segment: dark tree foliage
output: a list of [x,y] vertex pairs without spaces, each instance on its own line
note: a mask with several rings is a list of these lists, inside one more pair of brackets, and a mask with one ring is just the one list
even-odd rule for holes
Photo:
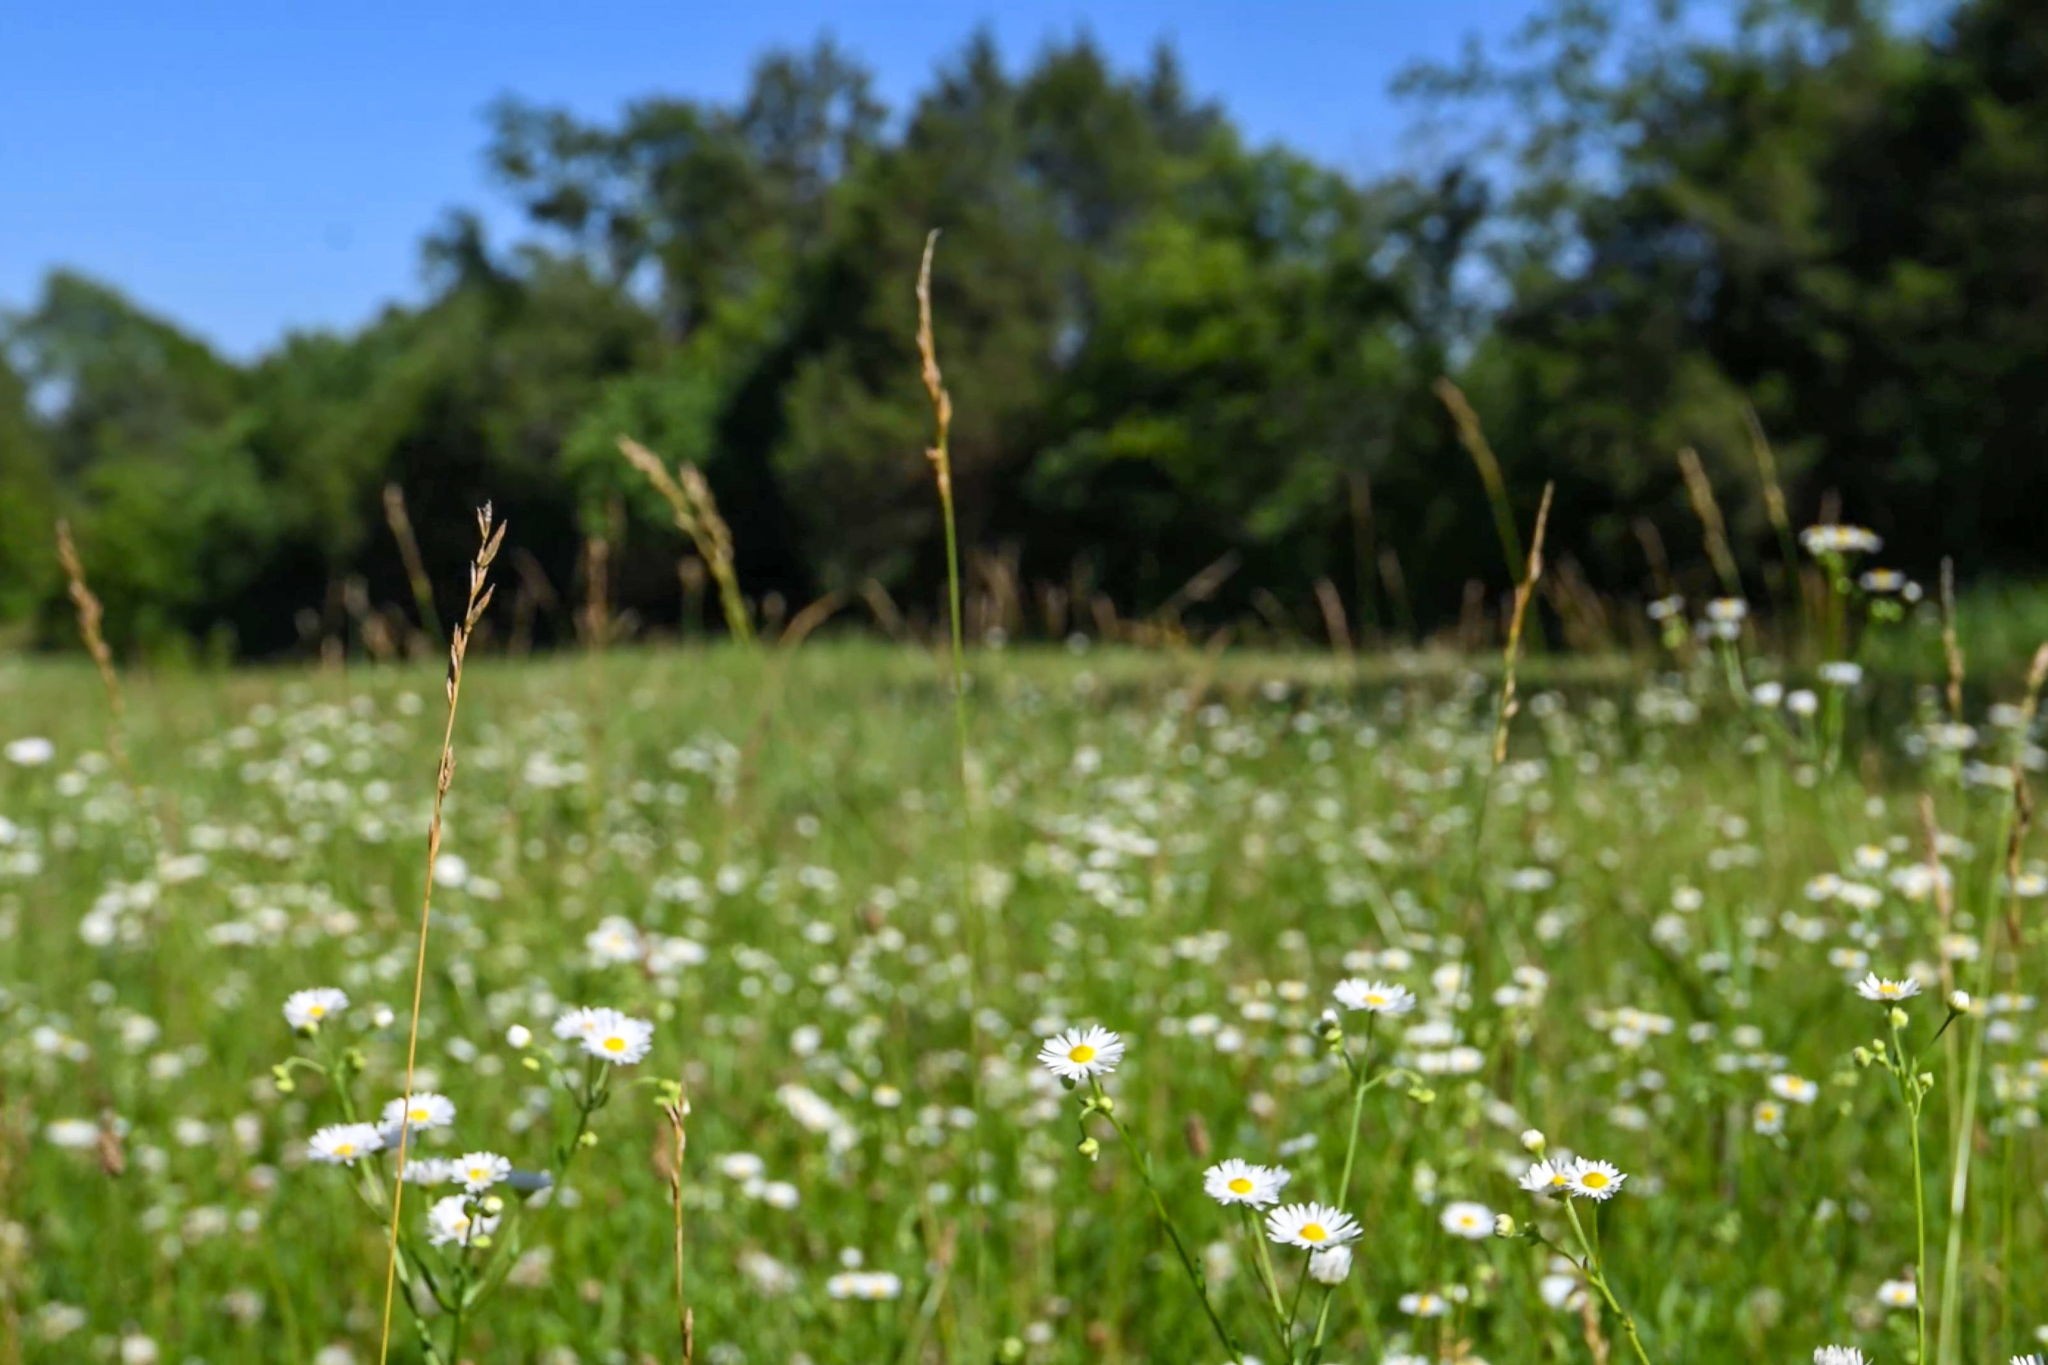
[[1699,450],[1746,555],[1770,552],[1748,413],[1771,439],[1798,517],[1829,503],[1885,532],[1910,569],[1949,552],[1969,571],[2039,571],[2045,550],[2034,524],[2048,481],[2048,25],[2032,0],[1969,0],[1913,25],[1861,0],[1751,0],[1738,13],[1642,0],[1557,0],[1513,40],[1405,80],[1440,130],[1435,170],[1363,182],[1283,148],[1248,146],[1223,110],[1192,95],[1168,48],[1139,71],[1117,70],[1087,38],[1049,47],[1020,71],[975,36],[892,118],[857,61],[829,43],[765,58],[735,104],[649,97],[604,123],[509,100],[492,111],[488,162],[528,226],[505,242],[456,212],[423,244],[431,294],[350,334],[299,334],[241,366],[99,283],[58,272],[29,310],[0,320],[0,615],[62,639],[62,592],[48,548],[51,520],[72,517],[121,642],[206,639],[252,655],[288,650],[354,602],[410,602],[383,489],[402,489],[433,577],[458,586],[473,503],[490,496],[513,521],[538,634],[565,632],[600,537],[613,605],[673,625],[684,603],[668,514],[614,449],[621,432],[704,470],[734,531],[745,588],[795,601],[879,581],[914,613],[930,614],[944,573],[910,290],[926,230],[943,229],[935,293],[964,539],[1037,581],[1077,585],[1144,613],[1220,560],[1237,566],[1206,611],[1282,610],[1313,629],[1317,580],[1336,584],[1356,625],[1406,631],[1453,620],[1469,583],[1505,581],[1481,485],[1430,386],[1449,374],[1480,410],[1518,503],[1558,482],[1553,542],[1616,593],[1645,587],[1641,526],[1695,544],[1674,453]]

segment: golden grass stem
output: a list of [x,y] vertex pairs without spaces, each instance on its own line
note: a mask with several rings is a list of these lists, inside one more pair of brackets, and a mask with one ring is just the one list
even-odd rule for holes
[[687,1120],[689,1105],[683,1086],[678,1082],[674,1098],[663,1102],[663,1112],[669,1124],[673,1140],[668,1173],[673,1229],[674,1284],[682,1365],[693,1365],[695,1344],[694,1315],[687,1302],[685,1287],[686,1248],[685,1241],[685,1213],[683,1177],[687,1147]]
[[1731,547],[1724,518],[1701,459],[1695,450],[1687,446],[1678,451],[1677,460],[1693,510],[1702,526],[1705,544],[1710,560],[1727,596],[1739,598],[1744,595],[1740,572]]
[[660,458],[642,444],[623,434],[616,439],[623,457],[646,476],[661,497],[669,504],[676,526],[692,541],[717,585],[728,630],[737,641],[751,646],[756,635],[734,568],[734,543],[728,524],[723,520],[707,480],[695,466],[682,462],[672,474]]
[[431,639],[439,640],[443,633],[435,603],[432,589],[401,487],[393,481],[383,488],[383,504],[387,521],[398,545],[416,607],[420,614],[421,627]]
[[[507,524],[494,522],[492,507],[488,502],[476,512],[480,546],[470,566],[466,612],[451,636],[445,688],[447,708],[428,832],[425,871],[417,937],[416,957],[402,1096],[408,1101],[413,1093],[435,870],[443,838],[443,810],[455,769],[454,736],[464,664],[471,637],[494,593],[487,576],[502,544]],[[383,1308],[378,1360],[381,1365],[388,1361],[399,1249],[405,1169],[412,1125],[401,1116],[394,1168]]]

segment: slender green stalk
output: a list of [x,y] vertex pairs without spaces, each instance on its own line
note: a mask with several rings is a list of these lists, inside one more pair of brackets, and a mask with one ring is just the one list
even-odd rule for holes
[[[1579,1217],[1574,1199],[1566,1198],[1564,1202],[1567,1217],[1585,1259],[1582,1266],[1589,1281],[1600,1294],[1609,1309],[1621,1323],[1624,1335],[1640,1365],[1652,1365],[1643,1343],[1633,1318],[1620,1304],[1605,1275],[1604,1266],[1598,1251],[1596,1236],[1589,1236]],[[1597,1213],[1594,1213],[1594,1228],[1597,1235]]]
[[1240,1359],[1242,1352],[1213,1304],[1203,1275],[1167,1209],[1153,1174],[1149,1157],[1115,1113],[1113,1101],[1102,1090],[1099,1081],[1093,1081],[1093,1099],[1084,1107],[1083,1122],[1089,1112],[1099,1113],[1109,1124],[1131,1156],[1134,1167],[1151,1200],[1155,1213],[1195,1291],[1213,1331],[1233,1361]]
[[1908,1115],[1916,1233],[1915,1278],[1916,1360],[1925,1361],[1927,1357],[1927,1230],[1924,1168],[1920,1129],[1925,1092],[1919,1081],[1916,1057],[1909,1062],[1902,1045],[1901,1023],[1904,1012],[1894,1009],[1891,1014],[1892,1070]]
[[[923,380],[934,415],[934,439],[927,451],[940,500],[946,555],[952,713],[963,833],[973,829],[973,803],[967,702],[962,578],[950,453],[951,400],[937,358],[931,299],[931,273],[939,233],[935,228],[927,236],[916,289],[919,317],[917,339]],[[980,1013],[976,992],[984,971],[984,936],[980,912],[973,894],[972,847],[963,836],[957,861],[960,923],[970,966],[967,1007],[970,1045],[970,1107],[977,1116],[982,1114]],[[972,1200],[976,1214],[974,1245],[974,1302],[985,1303],[988,1226],[980,1200]],[[973,1128],[973,1165],[968,1175],[968,1189],[973,1192],[983,1177],[986,1126],[978,1121]]]

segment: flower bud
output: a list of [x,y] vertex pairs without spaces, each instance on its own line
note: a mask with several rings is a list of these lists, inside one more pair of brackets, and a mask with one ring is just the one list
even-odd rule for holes
[[515,1050],[522,1050],[529,1046],[532,1040],[532,1033],[525,1025],[515,1024],[509,1027],[505,1035],[507,1044]]
[[1970,994],[1966,991],[1959,989],[1951,992],[1947,1001],[1949,1009],[1955,1014],[1967,1014],[1971,1011],[1973,1002]]
[[1094,1137],[1088,1137],[1081,1140],[1077,1145],[1076,1152],[1092,1162],[1098,1158],[1100,1150],[1100,1143]]
[[1894,1006],[1890,1012],[1889,1017],[1890,1023],[1893,1028],[1904,1028],[1910,1019],[1904,1009]]
[[1540,1158],[1546,1150],[1547,1139],[1544,1133],[1537,1129],[1531,1128],[1523,1131],[1520,1137],[1521,1145],[1531,1154]]
[[1320,1285],[1335,1286],[1342,1283],[1349,1275],[1352,1265],[1352,1252],[1348,1246],[1340,1244],[1316,1251],[1311,1254],[1308,1265],[1308,1274]]
[[1493,1232],[1495,1236],[1503,1238],[1512,1238],[1516,1236],[1519,1230],[1515,1219],[1510,1215],[1503,1213],[1495,1216]]

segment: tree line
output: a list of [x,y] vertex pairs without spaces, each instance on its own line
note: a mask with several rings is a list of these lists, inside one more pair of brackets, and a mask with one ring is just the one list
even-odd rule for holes
[[238,654],[275,654],[394,603],[422,620],[390,514],[402,506],[429,580],[459,590],[475,504],[489,496],[512,524],[534,634],[566,634],[586,598],[655,628],[715,621],[661,500],[616,448],[620,434],[701,470],[733,535],[739,580],[756,603],[843,594],[928,619],[945,580],[912,288],[927,229],[942,229],[933,289],[963,544],[1012,585],[1051,584],[1079,628],[1086,603],[1267,618],[1321,634],[1333,609],[1358,633],[1413,637],[1457,618],[1476,584],[1504,585],[1501,536],[1453,410],[1479,420],[1508,502],[1525,516],[1553,480],[1552,562],[1591,592],[1646,595],[1705,572],[1681,450],[1713,491],[1744,571],[1780,552],[1782,524],[1834,513],[1876,527],[1910,570],[1951,554],[1964,574],[2039,572],[2048,550],[2037,524],[2048,472],[2048,29],[2035,0],[1970,0],[1903,18],[1875,0],[1746,0],[1726,30],[1667,0],[1554,0],[1519,33],[1403,77],[1429,167],[1367,179],[1243,136],[1225,110],[1189,89],[1170,49],[1122,71],[1085,37],[1049,46],[1014,70],[986,35],[968,39],[905,110],[884,109],[857,59],[829,42],[763,57],[737,102],[649,96],[598,122],[513,99],[493,108],[486,156],[523,227],[496,239],[473,212],[452,212],[422,243],[430,292],[352,332],[300,332],[241,364],[86,274],[56,271],[29,307],[0,319],[0,621],[60,641],[65,608],[50,526],[69,517],[120,644],[199,640]]

